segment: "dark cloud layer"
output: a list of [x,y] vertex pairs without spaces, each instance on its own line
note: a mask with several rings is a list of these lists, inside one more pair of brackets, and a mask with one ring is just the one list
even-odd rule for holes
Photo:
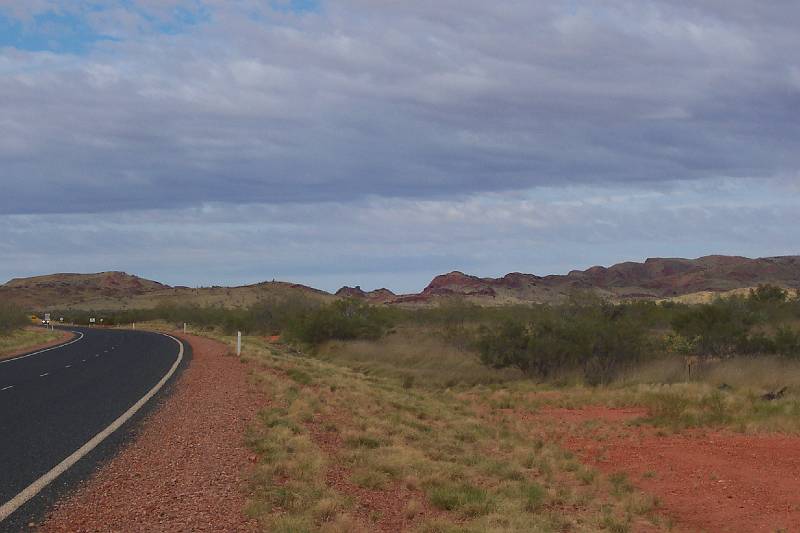
[[[314,12],[273,11],[256,2],[173,2],[133,24],[130,12],[115,10],[91,15],[99,33],[120,35],[117,41],[99,41],[80,57],[7,48],[0,52],[0,113],[4,134],[0,144],[0,180],[7,192],[0,196],[1,213],[88,212],[198,205],[204,202],[261,203],[344,201],[371,196],[425,198],[576,184],[635,183],[656,186],[666,181],[797,175],[800,98],[799,38],[793,21],[800,21],[800,6],[792,2],[755,3],[658,1],[552,2],[407,1],[399,3],[346,0],[324,3]],[[204,15],[176,32],[164,33],[143,22],[167,17],[181,4]],[[41,2],[30,8],[51,9],[53,3]],[[140,2],[140,12],[159,2]]]

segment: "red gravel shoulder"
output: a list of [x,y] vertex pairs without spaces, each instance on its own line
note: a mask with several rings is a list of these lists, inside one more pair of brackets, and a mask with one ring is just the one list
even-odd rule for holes
[[0,353],[0,359],[7,359],[44,349],[56,346],[69,341],[77,336],[73,333],[68,331],[61,331],[59,337],[51,341],[19,349],[15,351],[7,353]]
[[[781,435],[748,435],[726,432],[692,430],[666,436],[651,427],[628,427],[625,422],[638,417],[641,410],[591,407],[585,409],[565,410],[549,409],[525,418],[541,421],[545,417],[555,424],[566,448],[576,452],[582,460],[606,473],[625,472],[637,487],[658,497],[662,504],[662,510],[677,521],[676,531],[750,532],[800,531],[800,437]],[[578,429],[578,425],[589,420],[600,421],[593,432]]]
[[44,532],[169,531],[256,531],[257,523],[244,515],[247,498],[246,479],[252,467],[244,440],[245,429],[265,400],[248,383],[248,366],[234,357],[225,356],[229,349],[219,342],[191,335],[178,335],[192,346],[193,358],[179,378],[166,402],[145,420],[137,436],[72,495],[57,505],[39,530]]

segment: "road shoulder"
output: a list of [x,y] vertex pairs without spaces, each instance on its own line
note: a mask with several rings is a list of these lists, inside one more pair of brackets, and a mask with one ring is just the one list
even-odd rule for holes
[[244,440],[245,430],[261,404],[261,398],[248,384],[248,366],[228,355],[228,349],[224,344],[205,338],[181,334],[180,339],[192,345],[192,363],[183,371],[172,392],[141,425],[136,436],[71,495],[56,504],[39,530],[61,532],[118,530],[159,531],[194,530],[253,531],[257,525],[242,514],[247,501],[245,481],[252,464]]

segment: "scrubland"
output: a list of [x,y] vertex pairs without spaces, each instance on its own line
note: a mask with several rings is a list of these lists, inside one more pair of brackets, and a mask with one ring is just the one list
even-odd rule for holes
[[[247,331],[242,359],[253,363],[252,380],[270,399],[249,431],[247,439],[257,458],[248,511],[268,531],[651,531],[675,529],[673,501],[667,509],[655,493],[638,490],[661,474],[648,471],[635,480],[623,469],[597,468],[575,451],[596,440],[601,447],[632,435],[665,436],[696,430],[761,435],[800,435],[800,345],[797,327],[800,303],[776,288],[765,287],[747,295],[700,305],[636,303],[616,306],[583,297],[567,305],[484,309],[458,303],[438,308],[412,311],[371,307],[353,300],[318,306],[298,306],[281,316],[271,315],[266,326]],[[230,327],[202,324],[204,334],[230,341]],[[576,409],[580,423],[564,426],[557,417]],[[607,409],[604,415],[624,414],[611,425],[591,408]]]
[[[622,478],[603,475],[583,465],[571,453],[542,438],[523,422],[498,415],[489,407],[462,399],[463,391],[488,386],[502,386],[514,378],[501,371],[486,381],[476,372],[478,362],[457,361],[454,354],[438,369],[460,383],[448,388],[420,357],[389,355],[378,368],[354,359],[342,360],[332,352],[346,347],[329,346],[318,358],[255,338],[247,338],[244,357],[257,363],[253,379],[271,398],[247,437],[250,445],[259,455],[259,465],[251,481],[254,494],[249,510],[269,531],[411,531],[626,531],[639,523],[655,529],[666,526],[656,500],[637,491]],[[490,385],[475,385],[476,379]]]

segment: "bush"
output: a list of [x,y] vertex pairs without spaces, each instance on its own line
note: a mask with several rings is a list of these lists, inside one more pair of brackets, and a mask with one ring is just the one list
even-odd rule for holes
[[788,297],[788,292],[782,288],[775,286],[766,284],[762,284],[755,289],[751,289],[749,295],[749,300],[753,302],[762,303],[782,303],[786,301]]
[[285,332],[287,339],[316,346],[328,340],[376,339],[381,337],[390,326],[391,322],[388,315],[384,310],[353,299],[346,299],[337,301],[306,313],[295,316],[287,325]]
[[23,327],[28,324],[28,317],[21,309],[5,304],[0,304],[0,335],[7,335],[14,331]]
[[604,304],[597,306],[566,306],[555,310],[535,323],[505,322],[495,329],[484,327],[480,330],[477,346],[483,363],[496,368],[513,366],[532,376],[547,380],[562,371],[581,370],[588,384],[608,383],[624,367],[640,360],[646,344],[645,330],[625,312],[625,306],[617,307]]
[[773,341],[775,350],[775,352],[781,355],[795,358],[800,357],[800,331],[795,331],[787,326],[783,326],[778,328]]
[[718,301],[711,304],[697,306],[686,310],[672,320],[672,327],[676,333],[687,339],[696,339],[698,353],[705,355],[729,355],[734,353],[744,342],[750,327],[755,323],[755,318],[742,303],[738,301]]
[[155,320],[162,320],[178,325],[185,322],[201,328],[217,327],[228,335],[240,330],[245,334],[276,334],[281,332],[297,317],[321,305],[314,300],[295,297],[282,299],[278,298],[264,301],[248,308],[229,309],[219,306],[210,306],[206,307],[187,305],[163,304],[151,309],[104,311],[100,310],[86,311],[78,311],[72,310],[59,312],[58,316],[64,316],[66,321],[78,324],[89,324],[89,317],[103,318],[103,325],[116,325]]

